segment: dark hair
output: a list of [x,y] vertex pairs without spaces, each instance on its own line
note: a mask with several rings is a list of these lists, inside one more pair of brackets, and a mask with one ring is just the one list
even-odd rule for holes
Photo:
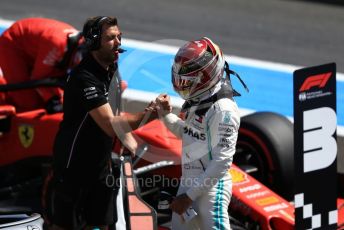
[[92,17],[87,19],[83,27],[83,32],[82,32],[85,39],[85,44],[87,49],[91,51],[91,50],[95,50],[99,49],[100,45],[102,29],[103,24],[115,26],[118,25],[116,17],[98,16],[95,17]]

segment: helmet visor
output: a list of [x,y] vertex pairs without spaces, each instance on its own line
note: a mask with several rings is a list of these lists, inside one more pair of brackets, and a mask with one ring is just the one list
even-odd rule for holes
[[196,87],[197,86],[199,81],[199,77],[197,76],[192,76],[180,75],[174,72],[172,72],[173,78],[173,86],[175,90],[183,99],[187,99]]

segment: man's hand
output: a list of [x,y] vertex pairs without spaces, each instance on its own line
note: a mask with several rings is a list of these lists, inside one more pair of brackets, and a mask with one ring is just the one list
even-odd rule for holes
[[142,119],[141,124],[145,124],[153,120],[158,118],[158,114],[156,106],[156,103],[153,101],[152,100],[144,110],[144,115],[145,113],[143,120]]
[[182,215],[192,204],[192,200],[184,193],[178,196],[171,202],[170,207],[172,211],[178,213],[176,214]]
[[157,106],[156,102],[155,101],[151,101],[149,105],[148,103],[148,105],[145,109],[145,111],[156,112],[157,110],[156,106]]
[[160,94],[156,99],[155,101],[157,110],[159,116],[163,116],[171,112],[172,112],[172,106],[170,104],[170,96],[166,94]]

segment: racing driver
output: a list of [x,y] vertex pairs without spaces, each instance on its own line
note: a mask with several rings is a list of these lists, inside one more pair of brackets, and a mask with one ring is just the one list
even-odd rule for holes
[[[187,229],[230,229],[228,210],[232,192],[232,183],[231,176],[228,171],[232,163],[235,150],[240,122],[240,118],[237,105],[233,98],[238,93],[232,89],[229,74],[237,74],[230,70],[219,47],[208,38],[204,37],[203,39],[188,42],[177,51],[172,68],[172,81],[174,89],[185,101],[181,111],[184,120],[171,112],[170,99],[168,95],[162,93],[156,100],[158,112],[162,114],[162,119],[165,124],[174,134],[182,139],[182,176],[177,196],[170,205],[173,212],[172,219],[172,229],[180,230]],[[228,77],[224,78],[224,71]]]

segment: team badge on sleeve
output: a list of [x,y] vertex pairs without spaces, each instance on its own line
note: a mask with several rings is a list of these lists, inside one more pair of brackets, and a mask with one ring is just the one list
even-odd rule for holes
[[88,100],[92,99],[96,97],[98,97],[98,93],[95,87],[87,87],[89,88],[84,88],[84,93],[85,91],[84,95]]
[[226,124],[230,123],[231,116],[230,112],[225,112],[223,120],[223,123],[227,123]]

